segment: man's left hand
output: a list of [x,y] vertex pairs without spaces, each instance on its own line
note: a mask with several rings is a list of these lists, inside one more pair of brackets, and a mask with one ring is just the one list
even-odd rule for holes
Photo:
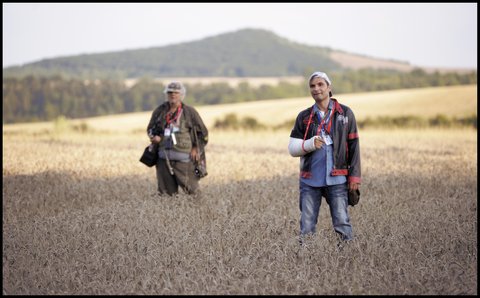
[[350,182],[349,185],[349,191],[354,191],[359,189],[359,186],[360,184],[356,182]]
[[193,161],[199,161],[200,159],[200,154],[198,152],[197,147],[192,147],[191,151],[190,156]]

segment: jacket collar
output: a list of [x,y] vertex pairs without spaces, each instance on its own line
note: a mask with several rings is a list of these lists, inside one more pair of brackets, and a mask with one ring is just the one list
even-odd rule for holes
[[[334,104],[334,111],[338,111],[340,114],[344,114],[344,112],[339,102],[335,98],[331,97],[330,99]],[[308,113],[311,113],[311,109],[315,109],[315,105],[317,104],[313,104],[308,111]]]
[[332,97],[331,99],[330,97],[331,101],[333,101],[335,105],[335,111],[337,111],[341,114],[345,113],[344,112],[340,104],[336,99]]

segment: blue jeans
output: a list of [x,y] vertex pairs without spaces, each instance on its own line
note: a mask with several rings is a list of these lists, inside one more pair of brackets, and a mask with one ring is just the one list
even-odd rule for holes
[[312,187],[300,181],[300,194],[299,205],[301,213],[300,225],[301,235],[304,235],[310,233],[315,233],[319,213],[321,204],[322,196],[325,197],[330,209],[330,212],[334,229],[340,236],[342,240],[352,240],[353,238],[352,225],[351,227],[348,211],[348,188],[347,183],[322,187]]

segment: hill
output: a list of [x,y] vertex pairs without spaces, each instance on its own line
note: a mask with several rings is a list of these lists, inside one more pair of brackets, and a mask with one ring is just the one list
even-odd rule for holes
[[[469,116],[477,112],[477,85],[472,85],[460,86],[437,87],[375,92],[340,94],[334,96],[340,101],[353,109],[358,121],[364,120],[368,117],[387,116],[412,116],[431,117],[439,114],[460,117]],[[208,127],[212,128],[215,121],[230,113],[234,113],[239,117],[253,117],[261,123],[271,126],[278,125],[294,119],[299,111],[313,104],[313,100],[309,97],[295,98],[226,104],[202,106],[196,107]],[[72,125],[78,125],[84,124],[94,130],[127,133],[134,131],[144,131],[151,115],[151,111],[69,120]],[[3,124],[3,133],[36,132],[51,130],[55,127],[53,122],[43,122],[39,123]],[[457,102],[453,106],[451,100],[451,94],[455,94]]]
[[147,76],[156,78],[169,77],[260,77],[303,76],[315,69],[321,69],[328,72],[369,67],[375,69],[391,69],[399,71],[410,71],[415,67],[406,62],[373,58],[335,50],[325,47],[319,47],[300,44],[281,37],[269,31],[261,29],[243,29],[194,41],[159,47],[93,54],[89,54],[46,59],[32,63],[3,69],[3,77],[20,77],[30,75],[38,75],[51,76],[58,74],[68,77],[72,77],[88,79],[103,78],[118,79],[137,78]]

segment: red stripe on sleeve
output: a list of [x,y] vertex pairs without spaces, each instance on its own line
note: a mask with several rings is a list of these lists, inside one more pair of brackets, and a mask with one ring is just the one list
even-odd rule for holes
[[358,134],[359,133],[350,133],[352,134],[348,134],[348,138],[349,140],[354,139],[359,137]]

